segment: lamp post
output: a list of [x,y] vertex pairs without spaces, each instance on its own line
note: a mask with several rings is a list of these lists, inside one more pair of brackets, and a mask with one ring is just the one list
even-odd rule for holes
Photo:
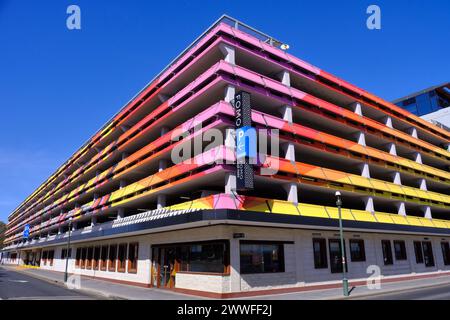
[[342,262],[343,274],[343,292],[344,296],[349,296],[348,284],[348,280],[346,277],[346,269],[345,246],[343,234],[342,218],[341,211],[342,202],[341,197],[341,193],[337,190],[335,194],[336,198],[336,204],[338,209],[339,221],[339,231],[340,235],[341,251]]
[[69,227],[68,234],[68,238],[66,254],[65,275],[64,273],[64,282],[67,282],[68,278],[68,262],[69,258],[70,242],[71,233],[72,225],[72,217],[69,218],[69,222],[68,229]]

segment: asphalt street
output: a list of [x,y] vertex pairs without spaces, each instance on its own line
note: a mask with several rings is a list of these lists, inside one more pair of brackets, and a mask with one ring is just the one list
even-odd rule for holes
[[355,298],[355,300],[450,300],[450,284],[446,284],[425,288],[419,288],[400,292],[388,293],[378,295],[366,296],[368,297]]
[[3,300],[9,299],[30,300],[87,300],[98,299],[98,297],[94,297],[74,290],[69,289],[57,284],[55,284],[26,275],[22,273],[13,271],[0,267],[0,299]]

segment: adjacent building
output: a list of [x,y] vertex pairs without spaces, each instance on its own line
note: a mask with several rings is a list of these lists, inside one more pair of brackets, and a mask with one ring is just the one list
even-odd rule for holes
[[450,132],[287,53],[284,43],[225,15],[197,39],[111,119],[9,215],[4,263],[27,265],[63,272],[67,258],[70,273],[150,287],[156,287],[221,297],[253,291],[287,289],[339,282],[342,268],[335,191],[342,193],[346,259],[349,279],[366,279],[376,267],[385,278],[419,274],[439,274],[450,270]]
[[400,99],[396,99],[393,103],[407,110],[416,115],[421,117],[450,132],[450,83],[447,83],[429,88],[409,95]]

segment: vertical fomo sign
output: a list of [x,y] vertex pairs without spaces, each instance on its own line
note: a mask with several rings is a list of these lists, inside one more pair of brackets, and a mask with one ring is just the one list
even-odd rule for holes
[[254,177],[253,164],[256,164],[257,156],[257,150],[256,145],[257,141],[256,134],[256,130],[251,125],[252,121],[251,116],[251,97],[250,93],[243,91],[239,91],[235,96],[234,102],[235,116],[236,140],[236,187],[237,191],[251,190],[254,186]]

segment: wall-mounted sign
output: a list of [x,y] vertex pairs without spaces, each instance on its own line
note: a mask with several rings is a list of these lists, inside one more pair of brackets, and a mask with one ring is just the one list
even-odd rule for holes
[[28,224],[26,224],[24,228],[23,234],[23,238],[26,239],[28,239],[30,231],[30,225]]
[[251,116],[251,96],[249,92],[240,91],[235,96],[234,102],[236,135],[236,185],[237,191],[242,191],[254,189],[254,173],[252,164],[256,162],[257,151],[256,146],[257,141],[256,130],[251,125],[252,121]]

